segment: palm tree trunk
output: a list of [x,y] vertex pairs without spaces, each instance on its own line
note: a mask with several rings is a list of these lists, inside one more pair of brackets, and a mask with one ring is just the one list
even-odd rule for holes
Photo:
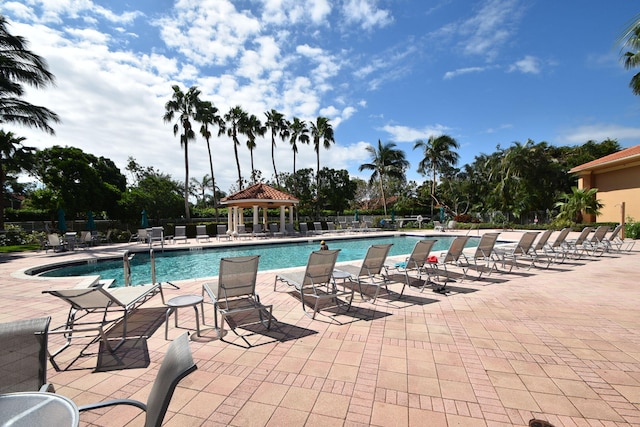
[[243,187],[242,182],[241,170],[239,160],[237,147],[238,143],[237,139],[234,135],[233,139],[234,143],[234,151],[237,168],[238,176],[238,190],[242,190]]
[[276,167],[275,158],[274,147],[275,143],[273,133],[272,135],[272,144],[271,149],[272,161],[275,177],[276,179],[276,183],[279,188],[280,185]]
[[382,198],[384,211],[384,215],[385,217],[387,216],[386,201],[384,191],[383,183],[383,179],[382,174],[379,173],[379,177],[381,194]]
[[184,191],[185,205],[185,218],[190,221],[189,198],[189,175],[188,152],[188,142],[186,138],[186,133],[184,139],[185,167],[185,187]]
[[251,169],[251,178],[252,184],[255,184],[256,182],[256,177],[254,165],[253,150],[254,149],[250,149],[250,153]]
[[216,190],[214,173],[212,157],[210,146],[209,138],[206,138],[208,152],[210,167],[213,195],[213,202],[214,208],[216,212],[216,218],[217,220],[218,212],[217,202],[216,195]]

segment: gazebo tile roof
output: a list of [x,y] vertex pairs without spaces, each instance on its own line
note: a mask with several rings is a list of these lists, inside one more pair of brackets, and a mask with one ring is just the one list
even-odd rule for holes
[[228,202],[248,200],[263,200],[267,201],[271,200],[278,201],[287,201],[296,202],[299,200],[291,195],[276,189],[266,184],[258,183],[222,199],[221,202]]

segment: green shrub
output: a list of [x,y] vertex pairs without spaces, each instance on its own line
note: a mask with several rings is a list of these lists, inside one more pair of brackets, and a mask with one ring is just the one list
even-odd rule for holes
[[629,218],[630,222],[625,223],[625,237],[627,237],[633,239],[639,239],[640,237],[640,222],[636,222],[632,219],[634,218]]

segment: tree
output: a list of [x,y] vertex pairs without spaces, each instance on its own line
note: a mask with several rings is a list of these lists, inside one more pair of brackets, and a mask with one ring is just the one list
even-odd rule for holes
[[22,144],[27,138],[15,136],[12,132],[6,132],[0,129],[0,222],[0,229],[4,229],[4,217],[5,199],[6,195],[5,190],[5,184],[8,177],[8,173],[21,171],[27,169],[32,165],[34,148],[25,146]]
[[[630,69],[638,67],[640,64],[640,16],[635,18],[631,24],[626,28],[620,36],[617,41],[623,51],[622,55],[621,59],[624,65],[625,69]],[[629,85],[635,95],[640,95],[640,72],[634,75],[631,79]],[[625,49],[630,49],[626,51],[624,51]]]
[[272,110],[265,112],[267,119],[265,126],[271,130],[271,154],[275,178],[277,186],[279,187],[279,183],[275,160],[275,154],[274,152],[276,145],[275,139],[277,134],[283,142],[289,135],[289,131],[288,124],[283,115],[274,109],[270,109]]
[[387,216],[386,201],[384,190],[384,178],[388,176],[397,178],[404,179],[405,175],[405,170],[409,167],[409,163],[406,159],[403,151],[394,148],[397,144],[389,142],[383,145],[379,139],[377,149],[370,145],[365,148],[371,157],[371,163],[360,164],[359,171],[368,170],[373,171],[370,180],[371,183],[378,179],[382,198],[385,218]]
[[[126,178],[111,160],[103,157],[97,157],[74,147],[53,146],[47,149],[39,151],[35,154],[34,163],[31,174],[37,177],[52,193],[57,198],[58,204],[55,208],[64,208],[71,217],[80,212],[92,211],[106,211],[110,217],[117,217],[119,213],[118,208],[118,201],[126,189]],[[43,208],[51,208],[46,204]]]
[[320,170],[321,179],[321,186],[317,192],[322,208],[332,210],[339,214],[349,207],[350,202],[355,196],[357,188],[357,182],[350,179],[349,174],[347,170],[337,170],[324,167]]
[[[433,136],[429,137],[428,141],[418,140],[414,143],[413,149],[422,148],[424,157],[418,164],[418,172],[425,175],[429,169],[432,173],[432,188],[431,186],[432,195],[435,196],[436,184],[436,175],[447,166],[455,166],[459,158],[459,154],[453,150],[459,148],[459,144],[455,139],[448,135],[441,135],[437,137]],[[431,215],[433,215],[433,199],[431,205]]]
[[255,149],[256,145],[255,141],[258,136],[264,136],[266,132],[266,128],[261,122],[255,115],[251,114],[243,123],[242,128],[243,132],[247,137],[247,146],[250,151],[251,173],[251,183],[254,184],[257,182],[256,169],[255,171],[254,165],[253,150]]
[[207,188],[211,186],[211,177],[207,174],[205,174],[200,182],[197,178],[191,178],[190,189],[191,194],[197,199],[196,205],[201,204],[202,207],[206,207],[206,192]]
[[[238,134],[243,134],[245,131],[248,115],[240,105],[233,107],[224,115],[224,119],[227,124],[226,131],[227,135],[232,138],[237,169],[238,177],[238,190],[243,190],[243,183],[237,147],[241,144],[238,138]],[[225,132],[222,127],[219,132]]]
[[213,196],[213,205],[217,213],[218,205],[216,195],[216,188],[213,164],[210,142],[211,134],[209,127],[211,125],[217,126],[220,134],[220,130],[224,128],[224,122],[218,113],[219,110],[210,101],[202,101],[198,106],[196,110],[196,120],[201,124],[200,133],[206,140],[209,159],[210,171],[210,182]]
[[189,174],[188,145],[189,141],[195,139],[195,134],[191,124],[191,120],[197,120],[197,109],[201,103],[199,98],[200,92],[196,86],[192,86],[185,94],[178,85],[172,85],[173,90],[172,99],[165,104],[165,113],[163,117],[164,122],[172,122],[175,116],[179,116],[173,126],[173,130],[174,136],[179,134],[181,127],[183,132],[180,135],[180,144],[184,151],[185,172],[184,195],[185,216],[188,221],[190,219],[189,198]]
[[316,181],[316,188],[320,188],[320,154],[319,156],[321,142],[325,149],[330,149],[331,143],[335,143],[334,132],[328,118],[320,116],[318,116],[315,123],[310,123],[310,129],[311,137],[313,138],[314,150],[317,156]]
[[557,217],[558,219],[581,223],[583,219],[583,213],[596,216],[600,214],[600,210],[604,205],[596,198],[598,189],[597,188],[583,189],[579,189],[576,187],[572,187],[572,193],[570,194],[565,193],[560,196],[561,200],[556,203],[556,207],[560,208],[560,211]]
[[0,125],[4,123],[15,123],[29,127],[34,127],[42,130],[50,134],[55,134],[54,130],[49,124],[50,122],[59,123],[59,118],[55,113],[44,107],[33,105],[21,99],[25,92],[23,83],[39,89],[55,82],[54,75],[48,70],[48,66],[45,60],[27,49],[28,43],[23,37],[11,35],[8,31],[6,18],[0,15]]
[[309,130],[305,121],[298,118],[299,117],[294,117],[292,122],[288,125],[290,132],[290,143],[293,153],[293,174],[296,175],[296,155],[298,152],[297,141],[305,144],[309,144],[310,140],[309,134]]

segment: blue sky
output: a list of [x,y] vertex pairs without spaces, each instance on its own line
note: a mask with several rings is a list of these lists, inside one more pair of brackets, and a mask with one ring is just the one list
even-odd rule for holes
[[[348,170],[353,176],[370,177],[357,171],[360,164],[370,161],[365,145],[394,141],[412,163],[407,177],[421,182],[424,178],[415,172],[422,153],[413,150],[414,141],[445,133],[460,142],[460,166],[473,161],[476,155],[530,139],[558,145],[578,145],[590,140],[617,139],[624,148],[640,143],[640,99],[627,87],[633,71],[624,70],[616,40],[640,8],[627,0],[600,1],[514,0],[332,0],[140,0],[130,1],[6,0],[0,3],[0,12],[9,19],[11,33],[27,38],[31,49],[47,59],[56,79],[56,87],[28,92],[27,100],[54,110],[61,118],[55,138],[27,128],[8,128],[38,148],[56,145],[76,146],[92,154],[109,157],[123,170],[129,155],[145,166],[153,166],[181,181],[184,177],[183,153],[170,125],[163,123],[164,104],[171,98],[171,85],[199,86],[205,99],[211,100],[224,113],[237,104],[262,119],[272,107],[288,116],[311,120],[321,114],[330,118],[335,130],[336,145],[320,152],[321,166]],[[214,169],[220,188],[227,192],[236,178],[232,141],[226,138],[214,138]],[[189,148],[190,176],[199,179],[209,172],[205,141],[200,138]],[[254,162],[268,179],[273,175],[269,140],[259,140]],[[278,141],[275,160],[278,171],[292,171],[292,156],[288,142]],[[301,146],[295,167],[315,167],[316,156],[311,146]],[[248,149],[240,148],[243,176],[250,176]]]

